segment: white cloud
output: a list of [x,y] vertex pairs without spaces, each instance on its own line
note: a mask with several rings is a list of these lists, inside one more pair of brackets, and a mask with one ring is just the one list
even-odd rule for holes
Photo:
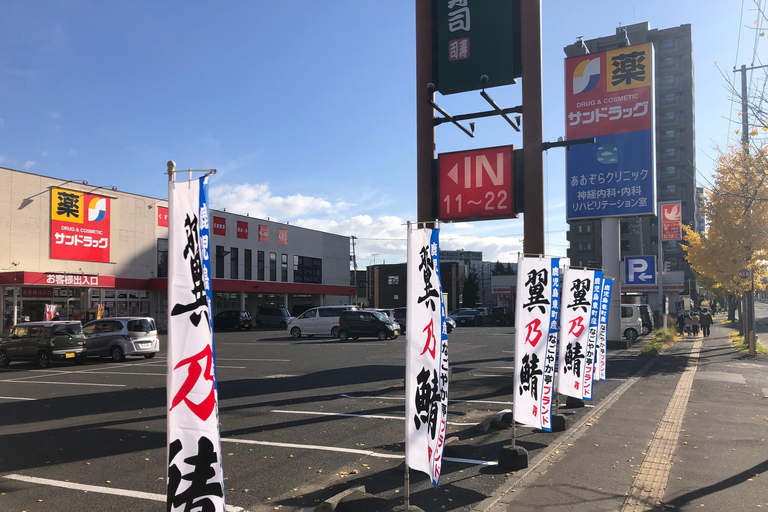
[[50,111],[49,114],[51,118],[58,120],[61,118],[61,113],[58,111]]
[[43,151],[41,154],[42,157],[46,157],[48,156],[48,152],[47,151]]
[[210,192],[212,208],[225,208],[229,211],[241,214],[248,214],[254,217],[269,218],[283,222],[292,221],[303,215],[336,214],[352,205],[343,201],[332,202],[325,199],[299,194],[283,197],[273,195],[268,184],[223,185],[211,187]]
[[35,164],[35,161],[28,161],[24,163],[24,167],[26,170],[30,170]]

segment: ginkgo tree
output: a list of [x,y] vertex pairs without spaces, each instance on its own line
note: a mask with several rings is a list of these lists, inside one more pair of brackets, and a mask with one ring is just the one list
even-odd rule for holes
[[698,275],[703,286],[718,295],[738,294],[751,290],[752,279],[741,279],[736,275],[740,269],[745,268],[753,272],[755,289],[764,289],[763,278],[768,275],[768,225],[768,150],[765,146],[757,147],[753,144],[748,150],[741,146],[732,147],[718,157],[713,174],[714,187],[705,191],[705,201],[701,208],[707,220],[707,230],[701,235],[685,225],[683,247],[687,254],[688,263]]

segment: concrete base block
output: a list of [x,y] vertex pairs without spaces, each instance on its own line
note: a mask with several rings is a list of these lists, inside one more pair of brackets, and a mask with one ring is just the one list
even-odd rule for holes
[[554,414],[551,418],[551,422],[552,432],[561,432],[566,430],[569,426],[569,418],[564,415],[560,414]]
[[528,467],[528,451],[519,446],[510,445],[502,447],[502,448],[499,454],[499,467],[504,471],[517,471]]
[[[425,512],[420,508],[413,505],[412,506],[411,504],[407,510],[409,512]],[[400,505],[392,509],[392,512],[406,512],[406,509],[404,505]]]
[[341,492],[326,500],[314,508],[314,512],[334,512],[337,508],[338,504],[346,497],[356,493],[366,493],[365,486],[356,486]]
[[613,350],[621,350],[630,348],[633,343],[628,340],[623,339],[619,340],[607,340],[607,348]]
[[583,408],[585,404],[584,400],[568,396],[566,400],[566,407],[573,408]]

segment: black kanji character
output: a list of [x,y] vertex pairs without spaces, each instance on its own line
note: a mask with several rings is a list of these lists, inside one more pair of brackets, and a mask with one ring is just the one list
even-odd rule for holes
[[646,78],[646,67],[643,63],[645,59],[645,52],[636,51],[629,53],[623,53],[612,57],[612,63],[614,68],[612,72],[612,86],[620,85],[623,81],[626,85],[631,85],[633,80],[643,82]]
[[549,301],[544,296],[548,281],[548,272],[545,268],[539,271],[532,269],[528,274],[528,278],[525,285],[528,289],[528,301],[523,306],[530,312],[533,308],[538,306],[541,312],[545,313],[546,310],[545,305],[549,305]]
[[74,194],[63,192],[58,192],[57,215],[65,215],[69,217],[79,218],[79,201],[80,197],[78,194]]
[[536,400],[537,398],[538,376],[542,375],[542,371],[538,367],[538,358],[536,354],[532,354],[529,361],[529,356],[527,353],[523,356],[520,374],[520,379],[519,394],[522,395],[524,391],[529,391],[533,399]]
[[[216,506],[211,497],[223,497],[223,488],[221,483],[209,483],[216,473],[212,465],[218,462],[218,458],[211,441],[203,436],[198,441],[198,450],[197,454],[184,459],[184,463],[193,466],[192,471],[183,476],[176,463],[171,465],[168,472],[167,505],[167,512],[183,505],[183,512],[216,512]],[[169,459],[172,463],[182,449],[182,444],[180,440],[174,440],[169,447]],[[176,494],[183,479],[188,481],[189,485],[183,492]]]
[[587,278],[588,279],[574,279],[571,290],[573,293],[573,303],[567,305],[568,309],[577,310],[580,306],[585,313],[590,305],[590,301],[587,299],[587,295],[591,287],[591,280]]
[[[197,221],[197,217],[187,215],[184,224],[187,235],[187,244],[183,251],[184,258],[189,260],[191,276],[193,283],[193,287],[191,291],[195,298],[194,301],[188,304],[175,304],[171,313],[174,316],[192,311],[196,311],[190,315],[190,321],[196,328],[199,324],[202,316],[204,314],[210,327],[210,319],[208,311],[208,305],[203,272],[203,267],[198,240]],[[196,312],[201,308],[206,308],[201,312]]]
[[581,367],[581,359],[584,359],[584,355],[581,352],[582,348],[580,343],[576,342],[574,347],[571,342],[567,344],[564,358],[565,362],[563,369],[564,373],[571,371],[578,377],[580,377]]

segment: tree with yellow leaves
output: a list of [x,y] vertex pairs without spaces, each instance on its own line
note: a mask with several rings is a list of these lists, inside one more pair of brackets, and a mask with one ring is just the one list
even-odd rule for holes
[[768,252],[768,148],[752,146],[748,151],[742,146],[733,147],[726,153],[719,156],[714,172],[714,188],[705,192],[705,201],[702,207],[707,223],[707,230],[701,235],[684,225],[684,247],[689,264],[698,275],[703,286],[716,294],[742,293],[751,289],[751,279],[741,279],[736,276],[739,269],[746,268],[754,272],[755,289],[765,289],[761,278],[768,275],[768,265],[766,261]]

